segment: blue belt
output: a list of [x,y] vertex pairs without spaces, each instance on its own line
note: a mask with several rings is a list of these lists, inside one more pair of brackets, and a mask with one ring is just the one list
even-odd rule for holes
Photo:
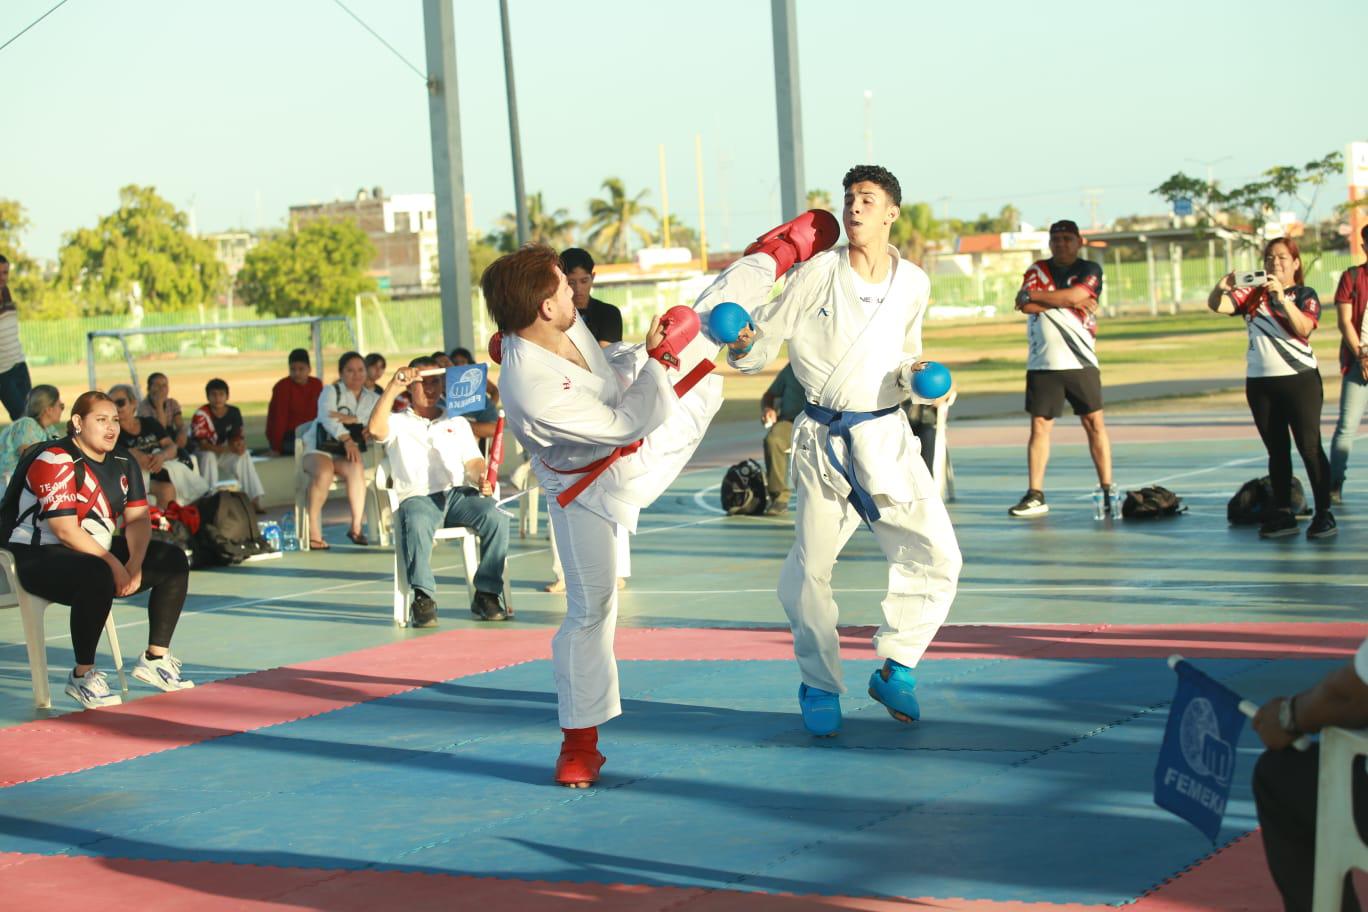
[[[847,499],[862,520],[871,524],[880,518],[880,513],[871,496],[858,481],[854,468],[854,455],[851,429],[862,422],[890,414],[898,410],[897,405],[873,411],[863,412],[850,411],[840,412],[809,403],[805,406],[804,414],[829,430],[826,446],[826,454],[831,464],[847,481],[851,489]],[[842,465],[836,455],[830,439],[837,434],[844,441],[849,461],[848,465]]]

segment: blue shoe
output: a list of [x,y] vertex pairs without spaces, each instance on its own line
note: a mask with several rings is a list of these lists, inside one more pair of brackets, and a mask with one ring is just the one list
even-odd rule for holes
[[839,730],[841,723],[841,713],[838,694],[801,684],[798,695],[803,722],[808,731],[815,736],[823,737],[832,736]]
[[900,722],[917,721],[920,717],[920,707],[915,695],[916,679],[911,668],[889,659],[871,675],[868,694],[875,700],[884,705],[891,715]]

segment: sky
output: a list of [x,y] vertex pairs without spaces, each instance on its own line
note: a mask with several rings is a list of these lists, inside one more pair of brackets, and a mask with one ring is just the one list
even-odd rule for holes
[[[1165,209],[1150,190],[1179,170],[1231,184],[1251,180],[1272,164],[1301,164],[1368,137],[1363,71],[1353,67],[1368,28],[1368,4],[1358,0],[1310,0],[1297,6],[1254,0],[1153,0],[1144,4],[893,0],[796,0],[806,186],[840,195],[841,176],[866,157],[866,124],[874,159],[899,176],[906,201],[930,201],[938,215],[969,217],[1013,203],[1033,225],[1068,216],[1087,226],[1091,190],[1100,220]],[[92,225],[115,208],[121,185],[149,184],[192,216],[199,232],[282,226],[290,205],[352,197],[359,188],[382,187],[388,193],[432,191],[427,95],[423,80],[331,0],[70,0],[0,54],[5,129],[0,144],[0,196],[20,200],[32,224],[22,241],[30,256],[55,258],[65,232]],[[659,145],[665,145],[671,213],[696,228],[699,218],[693,137],[703,140],[705,210],[710,248],[739,248],[781,219],[770,7],[768,0],[702,0],[670,4],[645,0],[509,0],[526,186],[578,220],[609,175],[660,205]],[[487,229],[514,206],[497,0],[454,0],[465,175],[477,226]],[[426,72],[421,1],[417,0],[342,0],[422,72]],[[0,0],[0,43],[41,14],[57,0]],[[1328,203],[1345,198],[1341,179],[1324,191]]]

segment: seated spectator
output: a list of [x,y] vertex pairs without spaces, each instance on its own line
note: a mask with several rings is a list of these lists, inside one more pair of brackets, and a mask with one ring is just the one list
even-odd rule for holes
[[61,401],[59,391],[51,385],[41,384],[30,390],[26,403],[24,416],[0,432],[0,477],[7,483],[20,459],[33,445],[59,438],[64,430],[61,421],[64,405]]
[[339,380],[324,387],[318,402],[318,417],[306,440],[305,471],[311,478],[307,498],[311,535],[309,547],[315,550],[327,550],[329,546],[322,537],[321,511],[334,476],[341,475],[344,481],[351,514],[347,536],[354,544],[365,546],[370,542],[362,530],[366,492],[362,454],[371,437],[366,425],[380,398],[367,386],[364,360],[358,352],[345,352],[339,359]]
[[191,421],[191,430],[201,461],[201,470],[213,485],[222,477],[235,479],[241,489],[251,501],[257,515],[266,513],[261,501],[264,489],[245,442],[245,427],[242,415],[238,408],[229,404],[229,386],[223,379],[215,378],[206,383],[205,391],[208,402],[196,411]]
[[[486,390],[487,394],[487,406],[482,410],[464,415],[470,422],[475,435],[480,441],[492,438],[495,432],[498,415],[499,391],[493,381],[487,378]],[[459,366],[477,363],[468,349],[458,347],[452,350],[450,357],[451,366]]]
[[792,446],[793,424],[806,405],[806,395],[790,364],[786,364],[762,396],[762,421],[767,429],[764,442],[767,496],[766,515],[784,515],[787,511],[791,492],[788,483],[790,453]]
[[165,373],[155,372],[147,377],[147,395],[138,405],[136,411],[137,416],[155,419],[169,434],[180,450],[185,450],[188,445],[188,426],[184,418],[181,405],[177,400],[169,396],[169,381]]
[[383,355],[378,353],[372,353],[365,356],[365,362],[367,378],[367,384],[378,396],[383,393],[382,379],[387,370],[387,361]]
[[[1259,709],[1251,724],[1267,748],[1258,761],[1253,774],[1253,789],[1267,863],[1287,910],[1311,910],[1313,895],[1319,763],[1319,743],[1302,752],[1289,747],[1301,734],[1314,734],[1329,726],[1353,729],[1368,726],[1368,640],[1363,641],[1353,659],[1328,674],[1318,684],[1294,696],[1274,698]],[[1368,832],[1368,779],[1363,758],[1356,760],[1352,773],[1352,816],[1360,833]],[[1350,878],[1346,877],[1342,910],[1360,909]]]
[[316,420],[318,403],[323,387],[322,380],[310,375],[311,365],[308,352],[302,348],[291,351],[288,357],[289,375],[277,382],[273,387],[267,415],[266,434],[270,450],[277,455],[292,455],[295,447],[295,435],[299,426]]
[[21,586],[35,595],[71,607],[70,628],[76,663],[68,678],[64,691],[86,709],[121,704],[121,697],[110,690],[105,675],[94,666],[96,648],[114,599],[149,590],[149,643],[132,672],[133,677],[167,692],[194,686],[181,676],[181,662],[170,653],[170,644],[188,590],[189,567],[183,550],[151,539],[151,526],[141,471],[117,445],[121,422],[115,405],[103,392],[84,392],[73,405],[68,437],[46,444],[11,482],[21,486],[18,522],[5,547],[13,553]]
[[151,492],[163,509],[172,502],[191,504],[208,492],[211,486],[194,471],[187,455],[176,446],[168,431],[152,418],[139,417],[136,413],[136,397],[134,388],[128,384],[119,384],[110,389],[108,396],[116,408],[119,424],[118,447],[128,451],[143,474],[143,489]]
[[[485,477],[486,469],[468,422],[458,416],[444,417],[442,376],[419,377],[418,370],[435,366],[435,360],[420,357],[395,373],[368,422],[371,436],[383,443],[399,505],[394,520],[397,552],[405,563],[413,594],[411,609],[413,627],[436,626],[435,579],[430,565],[435,532],[440,528],[460,526],[472,528],[480,540],[482,555],[474,580],[476,594],[470,610],[480,620],[506,620],[508,615],[501,600],[509,534],[508,519],[489,496],[493,490]],[[392,400],[407,389],[412,405],[403,413],[391,413]]]

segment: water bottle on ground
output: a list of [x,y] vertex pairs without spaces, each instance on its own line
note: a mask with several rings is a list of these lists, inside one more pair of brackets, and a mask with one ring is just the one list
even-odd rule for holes
[[1113,520],[1118,520],[1122,518],[1122,514],[1123,498],[1117,486],[1114,484],[1110,486],[1111,516]]
[[283,535],[279,524],[274,521],[259,521],[258,525],[263,538],[273,552],[279,552],[283,550]]
[[284,551],[295,551],[299,548],[297,531],[295,525],[294,515],[292,511],[285,513],[279,525]]

